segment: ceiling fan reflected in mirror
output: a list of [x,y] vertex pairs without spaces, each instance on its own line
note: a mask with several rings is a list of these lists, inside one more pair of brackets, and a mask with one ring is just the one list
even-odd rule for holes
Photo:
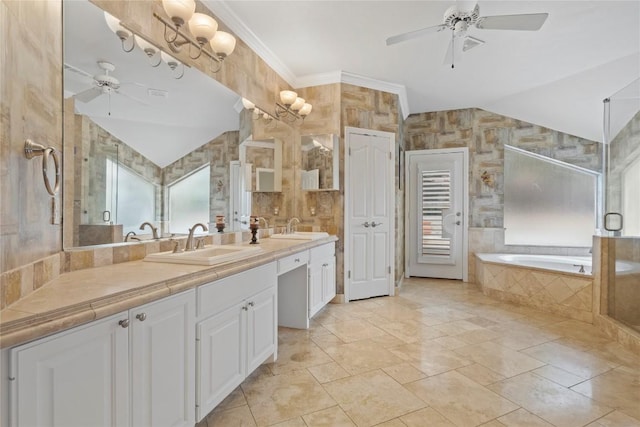
[[445,63],[451,62],[451,68],[454,68],[454,61],[456,54],[460,54],[485,43],[480,39],[467,34],[468,30],[473,27],[478,29],[495,30],[538,31],[547,19],[548,13],[517,14],[513,15],[480,16],[479,4],[476,3],[472,9],[467,9],[454,5],[448,8],[445,12],[442,24],[404,33],[387,38],[386,42],[387,46],[446,30],[451,30],[451,41],[445,57]]
[[[122,84],[118,79],[111,74],[115,69],[115,65],[106,61],[97,61],[98,66],[102,72],[94,75],[69,64],[65,63],[64,68],[65,72],[72,72],[78,75],[91,79],[92,86],[73,95],[74,98],[80,102],[87,103],[92,101],[102,95],[108,95],[110,104],[111,94],[117,94],[144,105],[149,105],[147,102],[127,94],[120,90]],[[122,83],[125,84],[133,84],[146,87],[139,83]]]

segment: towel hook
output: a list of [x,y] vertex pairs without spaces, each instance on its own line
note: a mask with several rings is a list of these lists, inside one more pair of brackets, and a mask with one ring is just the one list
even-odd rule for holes
[[[54,147],[46,147],[43,145],[36,143],[29,139],[26,139],[24,149],[26,159],[31,159],[38,156],[43,156],[42,169],[45,186],[47,191],[51,196],[55,196],[59,190],[60,182],[60,168],[58,156]],[[49,157],[53,158],[55,173],[55,182],[53,188],[47,175],[48,167]]]

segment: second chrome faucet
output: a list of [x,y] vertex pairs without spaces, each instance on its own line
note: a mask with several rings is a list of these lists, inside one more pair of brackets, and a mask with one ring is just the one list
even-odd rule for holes
[[195,230],[199,227],[201,227],[203,231],[208,231],[208,227],[205,224],[201,223],[197,223],[192,227],[190,228],[185,247],[185,251],[193,251],[196,249],[194,245],[194,234]]

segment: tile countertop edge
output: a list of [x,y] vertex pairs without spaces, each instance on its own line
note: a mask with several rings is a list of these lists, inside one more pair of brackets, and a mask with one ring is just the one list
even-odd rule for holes
[[[40,313],[32,313],[22,307],[21,311],[24,316],[0,324],[0,349],[17,345],[121,312],[181,292],[275,261],[280,258],[324,244],[338,241],[337,237],[332,235],[321,239],[306,241],[287,240],[285,244],[280,238],[277,242],[277,249],[269,249],[244,260],[231,262],[199,271],[182,274],[153,283],[144,283],[135,288],[107,295]],[[126,268],[139,260],[131,262],[113,265],[112,269]],[[2,313],[15,311],[9,305]],[[267,246],[272,243],[268,239],[260,239]],[[71,272],[61,275],[66,276],[75,274]],[[46,283],[41,289],[47,287]]]

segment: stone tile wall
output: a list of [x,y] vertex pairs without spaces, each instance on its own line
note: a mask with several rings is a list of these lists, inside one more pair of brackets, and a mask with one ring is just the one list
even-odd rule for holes
[[470,205],[469,232],[469,282],[476,282],[474,253],[489,252],[533,253],[575,255],[586,255],[589,249],[573,248],[519,246],[508,246],[504,244],[503,214],[503,173],[504,143],[538,154],[596,171],[601,171],[601,144],[504,116],[479,109],[463,109],[410,115],[406,120],[404,141],[408,150],[416,150],[461,147],[468,147],[470,159],[469,190]]
[[584,277],[556,272],[550,272],[530,268],[483,262],[478,259],[477,264],[478,280],[483,292],[487,295],[498,299],[536,308],[541,310],[591,323],[593,318],[592,307],[592,299],[593,281],[591,277]]
[[[0,132],[0,274],[27,265],[62,250],[62,231],[59,211],[56,220],[52,225],[52,199],[45,189],[42,174],[42,157],[27,160],[24,155],[24,142],[28,138],[46,146],[53,146],[59,153],[62,149],[62,26],[61,1],[18,1],[2,0],[0,6]],[[60,193],[55,199],[58,211],[62,210],[62,199]],[[52,172],[49,179],[54,179]]]

